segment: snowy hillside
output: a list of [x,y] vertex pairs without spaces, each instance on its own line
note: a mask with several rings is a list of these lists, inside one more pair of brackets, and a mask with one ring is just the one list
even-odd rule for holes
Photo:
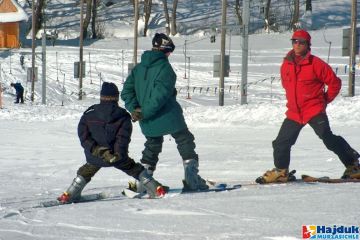
[[[3,107],[0,111],[0,240],[46,240],[129,239],[133,240],[162,239],[195,240],[242,239],[302,239],[302,225],[339,226],[359,226],[358,204],[360,195],[358,184],[296,184],[269,186],[246,186],[230,192],[181,195],[171,194],[162,199],[154,200],[137,200],[121,199],[67,205],[50,208],[33,208],[41,201],[54,199],[67,188],[85,160],[77,135],[77,124],[82,113],[91,105],[98,102],[101,81],[112,81],[121,89],[127,74],[127,65],[132,59],[132,46],[130,19],[116,17],[129,11],[131,7],[107,15],[114,36],[94,42],[88,41],[84,49],[84,58],[86,62],[86,76],[84,80],[84,100],[78,101],[78,80],[73,78],[73,64],[80,58],[75,35],[78,31],[75,10],[68,16],[60,18],[62,7],[59,3],[68,2],[67,8],[74,8],[74,2],[57,0],[51,11],[58,11],[59,17],[52,24],[63,22],[62,27],[67,30],[70,41],[64,38],[53,47],[48,41],[47,52],[47,105],[41,105],[41,80],[35,83],[35,102],[30,101],[31,86],[26,81],[26,68],[31,66],[31,48],[0,52],[1,84],[5,87]],[[218,107],[218,79],[212,76],[213,56],[220,53],[220,40],[210,44],[209,38],[194,27],[188,29],[189,33],[173,37],[177,49],[169,58],[177,74],[178,100],[184,109],[184,114],[189,128],[195,136],[198,153],[200,157],[200,174],[205,178],[232,183],[249,183],[273,166],[271,141],[276,137],[285,113],[285,96],[279,80],[279,67],[290,46],[290,32],[251,35],[249,41],[248,105],[240,105],[241,55],[241,41],[239,36],[228,36],[226,45],[230,58],[231,72],[225,83],[225,107]],[[341,56],[342,28],[349,23],[350,2],[344,1],[314,1],[314,24],[320,26],[325,19],[335,19],[331,26],[310,31],[312,38],[312,53],[328,61],[328,41],[332,42],[329,62],[343,82],[341,93],[327,108],[333,132],[342,136],[356,149],[360,152],[360,84],[358,80],[360,68],[356,67],[355,97],[348,97],[348,57]],[[302,131],[292,151],[291,169],[296,169],[298,178],[303,174],[322,176],[339,177],[345,169],[334,154],[328,151],[308,125]],[[180,188],[183,175],[182,163],[173,139],[166,135],[155,176],[160,182],[175,188]],[[94,193],[103,192],[118,195],[130,178],[116,169],[101,169],[85,189],[83,193]],[[196,1],[181,1],[180,9],[194,9],[195,15],[180,16],[182,20],[191,23],[202,22],[197,17],[211,15],[213,10],[192,6]],[[136,160],[140,159],[145,140],[136,122],[129,153]],[[10,87],[10,82],[21,82],[26,89],[26,102],[22,105],[13,104],[15,92]],[[145,50],[151,48],[151,37],[140,37],[138,57]],[[190,72],[185,72],[183,48],[187,40],[187,53],[190,58]],[[36,61],[41,79],[41,48],[37,47]],[[218,3],[202,1],[204,6],[220,8]],[[154,11],[154,22],[163,22],[159,12]],[[25,56],[25,64],[21,66],[19,60],[21,55]],[[117,1],[116,6],[125,5],[124,1]],[[190,86],[190,100],[187,90]],[[151,33],[160,29],[155,27]]]
[[[180,35],[195,35],[199,36],[208,35],[216,28],[218,32],[221,24],[221,11],[222,3],[218,0],[190,0],[186,1],[178,1],[177,10],[177,29]],[[350,11],[352,2],[343,0],[339,1],[335,0],[312,0],[312,16],[305,12],[305,1],[300,1],[300,22],[310,29],[316,30],[328,27],[337,27],[348,26],[351,18]],[[68,40],[79,38],[79,30],[80,10],[79,1],[71,0],[49,0],[44,13],[46,17],[46,30],[51,31],[57,30],[59,33],[59,41],[67,45],[74,42]],[[105,38],[130,38],[133,34],[133,6],[130,0],[105,0],[100,2],[98,9],[98,20],[103,26]],[[148,35],[152,35],[156,32],[161,32],[165,31],[166,21],[164,15],[163,0],[153,0],[151,14],[149,21],[149,28]],[[263,20],[264,16],[263,9],[265,5],[265,1],[259,0],[252,0],[250,3],[250,32],[263,32]],[[283,15],[289,14],[290,8],[289,1],[279,0],[271,0],[272,7],[271,11],[280,22],[285,21],[285,19],[281,19]],[[227,0],[228,4],[227,11],[227,25],[232,26],[238,24],[235,8],[235,0]],[[144,30],[143,1],[140,1],[139,9],[140,13],[138,30],[141,36]],[[27,1],[23,0],[19,0],[19,2],[31,17],[31,8]],[[173,0],[167,0],[170,17],[172,12],[173,6]],[[233,28],[233,34],[238,34],[240,33]],[[282,27],[279,30],[283,32],[287,30]],[[67,40],[66,43],[60,40]],[[110,2],[114,4],[106,4]]]

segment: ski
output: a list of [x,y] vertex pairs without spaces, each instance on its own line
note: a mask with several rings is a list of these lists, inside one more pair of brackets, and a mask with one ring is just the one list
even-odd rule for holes
[[254,182],[241,183],[242,186],[246,186],[267,185],[277,185],[282,184],[286,185],[293,184],[305,184],[326,183],[359,183],[360,179],[356,179],[352,178],[352,179],[331,178],[327,176],[317,177],[315,177],[307,175],[301,175],[301,179],[298,179],[294,177],[295,170],[291,171],[292,175],[287,181],[283,181],[267,183],[261,181],[261,177],[260,177]]
[[116,194],[110,194],[103,192],[99,192],[101,193],[86,194],[82,195],[81,198],[73,202],[65,203],[63,203],[57,200],[42,201],[36,206],[33,208],[43,208],[59,206],[63,205],[74,204],[99,201],[113,200],[117,200],[123,198],[123,195]]
[[301,175],[302,181],[309,183],[313,182],[328,183],[359,183],[360,181],[360,179],[350,178],[346,179],[336,178],[331,178],[326,176],[320,177],[314,177],[307,175]]
[[[214,187],[210,187],[209,189],[200,190],[192,191],[183,191],[181,190],[180,194],[188,194],[199,193],[216,192],[232,191],[233,190],[239,189],[243,186],[241,184],[229,185],[225,183],[223,183]],[[171,188],[169,193],[179,191],[175,189],[172,192]]]
[[137,198],[141,198],[145,196],[146,194],[147,196],[146,192],[142,192],[140,193],[132,190],[128,188],[124,188],[122,191],[123,196],[127,197],[128,198],[134,199]]
[[[213,186],[212,186],[208,189],[192,191],[185,191],[181,188],[169,188],[166,193],[165,197],[165,199],[167,195],[180,194],[191,194],[200,193],[219,192],[230,191],[235,190],[241,188],[242,184],[229,185],[225,183],[220,183],[222,184],[217,184]],[[122,192],[123,195],[129,198],[139,198],[137,199],[145,198],[149,198],[149,197],[145,192],[139,193],[129,188],[125,188]]]

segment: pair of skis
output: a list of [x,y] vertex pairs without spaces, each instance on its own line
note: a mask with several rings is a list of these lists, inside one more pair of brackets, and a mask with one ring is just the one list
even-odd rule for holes
[[[103,192],[99,193],[89,194],[83,194],[80,199],[76,200],[77,201],[67,203],[63,203],[57,200],[44,201],[40,202],[38,206],[35,206],[35,208],[53,207],[62,205],[82,203],[98,201],[107,201],[125,199],[131,198],[132,199],[145,199],[150,197],[145,193],[139,193],[133,190],[128,188],[124,188],[120,194],[111,194]],[[183,191],[179,188],[168,188],[166,195],[187,194],[201,193],[212,192],[217,192],[230,191],[241,188],[241,184],[234,185],[230,185],[223,183],[219,184],[215,184],[209,188],[205,190],[191,191]]]
[[[330,184],[353,183],[359,183],[360,179],[346,179],[323,177],[314,177],[307,175],[302,175],[300,179],[292,178],[287,182],[280,182],[260,184],[255,182],[246,182],[232,185],[224,183],[217,183],[217,182],[208,180],[208,184],[210,185],[210,188],[205,190],[191,191],[183,191],[179,188],[169,189],[166,195],[185,194],[205,193],[214,192],[223,192],[235,190],[240,188],[243,186],[253,186],[270,185],[277,184],[300,183],[326,183]],[[36,208],[51,207],[68,204],[72,204],[89,202],[98,201],[105,201],[125,199],[129,198],[134,199],[141,199],[148,198],[148,195],[145,193],[139,193],[128,188],[124,188],[121,194],[111,194],[103,192],[99,193],[91,194],[86,194],[82,195],[80,199],[74,202],[68,203],[62,203],[57,200],[53,200],[40,202]]]
[[331,178],[326,176],[320,177],[314,177],[307,175],[301,175],[301,179],[297,179],[295,176],[296,170],[291,170],[293,171],[290,171],[287,177],[288,178],[282,178],[279,182],[267,183],[265,181],[263,177],[258,177],[255,181],[256,183],[261,184],[275,184],[293,182],[297,182],[314,183],[318,182],[319,183],[347,183],[352,182],[350,183],[360,182],[360,179],[352,178],[348,178],[344,179],[340,178]]
[[[191,194],[198,193],[219,192],[230,191],[235,190],[241,188],[242,184],[237,184],[231,185],[224,183],[217,183],[212,181],[208,181],[208,185],[210,185],[208,189],[191,191],[184,191],[183,189],[177,188],[173,188],[165,187],[166,191],[166,195],[179,194]],[[148,198],[146,192],[140,193],[136,192],[136,190],[131,188],[134,185],[129,183],[129,187],[124,189],[123,188],[122,194],[127,197],[130,198]]]

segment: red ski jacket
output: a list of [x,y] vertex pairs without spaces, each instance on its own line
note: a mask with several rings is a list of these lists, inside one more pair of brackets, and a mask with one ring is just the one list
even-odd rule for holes
[[[341,88],[341,81],[335,74],[330,66],[319,58],[308,52],[306,56],[296,64],[295,62],[293,49],[291,50],[284,59],[281,68],[281,75],[282,85],[286,91],[287,105],[286,117],[301,124],[305,124],[320,113],[325,113],[326,107],[338,94]],[[327,85],[327,91],[325,88]]]

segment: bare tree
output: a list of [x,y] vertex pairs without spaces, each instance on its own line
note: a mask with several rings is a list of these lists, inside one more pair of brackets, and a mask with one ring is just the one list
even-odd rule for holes
[[166,34],[169,35],[170,33],[170,20],[168,10],[167,4],[167,0],[162,0],[164,7],[164,12],[166,23]]
[[306,0],[306,11],[308,11],[312,12],[312,0]]
[[95,39],[97,38],[97,28],[96,30],[97,26],[96,22],[97,20],[97,9],[99,0],[93,0],[92,7],[92,17],[91,24],[92,34],[92,38]]
[[177,8],[178,0],[174,0],[173,3],[172,17],[171,20],[171,35],[173,35],[173,36],[177,34],[176,18],[176,12]]
[[92,0],[86,0],[86,15],[84,19],[83,27],[82,32],[83,30],[83,36],[85,40],[87,37],[87,30],[90,22],[92,10]]
[[300,10],[299,3],[300,5],[299,0],[294,0],[294,12],[291,24],[291,27],[293,30],[294,31],[299,28],[299,8]]
[[240,26],[244,25],[243,24],[242,16],[241,13],[240,4],[240,0],[236,0],[235,3],[235,10],[238,20]]
[[151,13],[152,4],[152,0],[144,0],[144,18],[145,16],[144,31],[143,36],[147,36],[148,25]]
[[45,5],[45,0],[38,0],[35,6],[35,28],[34,30],[35,34],[38,32],[42,25],[44,20],[43,9]]
[[[135,0],[129,0],[129,3],[133,5],[134,12],[135,14]],[[141,2],[142,1],[146,1],[144,0],[138,0],[138,8]],[[139,12],[137,19],[139,20],[140,18],[140,14]]]
[[267,0],[264,14],[265,25],[265,29],[268,30],[269,30],[272,23],[270,20],[270,12],[271,0]]

